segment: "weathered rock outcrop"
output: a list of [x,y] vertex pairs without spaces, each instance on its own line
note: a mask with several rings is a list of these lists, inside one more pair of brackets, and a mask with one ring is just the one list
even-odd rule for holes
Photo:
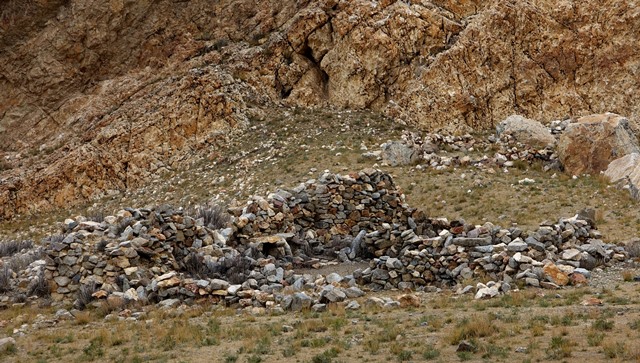
[[626,118],[612,113],[606,113],[582,117],[568,125],[565,131],[560,137],[558,145],[558,156],[566,171],[575,175],[585,173],[596,174],[607,169],[608,165],[614,160],[628,154],[640,152],[636,136],[634,135]]
[[604,173],[613,183],[620,184],[624,187],[628,188],[633,198],[640,199],[640,153],[631,153],[611,162]]
[[633,119],[638,115],[640,10],[625,0],[562,2],[544,0],[520,1],[435,0],[431,1],[256,1],[242,0],[172,2],[167,0],[129,2],[114,0],[98,8],[85,0],[33,2],[5,1],[0,18],[0,156],[10,169],[0,176],[0,218],[74,202],[141,184],[153,170],[185,165],[195,150],[214,147],[212,140],[245,123],[258,107],[282,105],[349,108],[370,108],[428,129],[464,129],[489,128],[513,113],[545,122],[562,117],[614,110]]

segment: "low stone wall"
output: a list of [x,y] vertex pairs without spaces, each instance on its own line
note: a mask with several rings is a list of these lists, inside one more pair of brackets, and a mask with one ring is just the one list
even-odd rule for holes
[[[233,217],[230,227],[215,230],[205,227],[203,219],[196,219],[170,207],[161,207],[154,209],[126,209],[99,222],[91,222],[82,217],[65,221],[65,235],[48,237],[45,244],[46,262],[44,276],[49,281],[53,296],[56,300],[75,300],[81,291],[102,298],[110,296],[125,300],[170,301],[203,299],[245,306],[273,306],[281,302],[292,303],[285,296],[300,290],[318,290],[326,301],[339,301],[346,296],[340,289],[356,282],[371,289],[421,289],[428,285],[452,285],[476,278],[487,278],[507,285],[518,279],[524,284],[553,288],[571,283],[583,283],[590,269],[613,260],[625,260],[627,256],[623,248],[603,243],[590,215],[581,215],[554,223],[544,222],[537,230],[528,232],[515,227],[505,229],[489,223],[480,226],[441,218],[433,219],[405,203],[404,196],[395,186],[391,176],[378,170],[368,169],[357,173],[338,175],[326,173],[291,190],[279,190],[265,198],[253,197],[242,207],[229,209]],[[313,276],[295,274],[293,268],[330,260],[369,261],[370,268],[356,271],[350,278],[319,279]]]

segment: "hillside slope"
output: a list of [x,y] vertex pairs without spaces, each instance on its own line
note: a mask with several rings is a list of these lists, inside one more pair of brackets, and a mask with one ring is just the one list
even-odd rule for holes
[[251,124],[259,125],[267,109],[288,106],[370,109],[426,129],[468,130],[489,128],[513,112],[544,121],[595,112],[613,111],[636,120],[638,114],[640,11],[635,1],[488,1],[441,0],[427,1],[250,1],[246,0],[138,1],[110,0],[107,7],[84,0],[25,2],[4,0],[0,18],[0,219],[64,206],[142,185],[152,176],[181,169],[202,158],[215,158],[216,151],[233,132],[243,132]]

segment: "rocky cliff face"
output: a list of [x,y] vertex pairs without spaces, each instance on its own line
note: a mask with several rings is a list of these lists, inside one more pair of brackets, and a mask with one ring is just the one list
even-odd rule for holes
[[242,0],[140,1],[110,0],[104,7],[85,0],[56,0],[33,2],[4,0],[0,14],[0,167],[0,219],[84,200],[139,185],[153,175],[190,164],[195,158],[211,154],[232,130],[241,130],[252,120],[259,120],[262,108],[283,106],[369,108],[427,129],[467,129],[488,128],[515,112],[540,121],[612,110],[633,120],[638,116],[640,8],[631,1],[486,1],[444,0],[422,1],[256,1]]

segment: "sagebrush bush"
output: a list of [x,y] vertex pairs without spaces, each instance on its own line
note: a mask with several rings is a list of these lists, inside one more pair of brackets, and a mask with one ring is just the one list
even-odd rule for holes
[[19,241],[15,240],[11,240],[7,241],[0,241],[0,257],[4,257],[11,256],[19,252],[24,249],[30,249],[33,245],[33,241],[29,240],[23,240]]
[[0,293],[6,293],[10,291],[11,290],[11,286],[12,272],[10,268],[6,265],[1,268],[0,269]]
[[225,228],[229,225],[231,221],[231,217],[224,207],[217,205],[212,206],[201,206],[187,212],[187,214],[191,216],[196,219],[203,219],[204,226],[213,229],[218,229]]
[[88,304],[94,300],[93,294],[97,291],[97,287],[96,283],[92,281],[86,284],[81,285],[77,292],[76,300],[74,304],[77,309],[82,310],[86,308]]
[[47,297],[51,294],[49,285],[43,273],[42,273],[33,281],[32,281],[28,287],[27,294],[29,296]]

